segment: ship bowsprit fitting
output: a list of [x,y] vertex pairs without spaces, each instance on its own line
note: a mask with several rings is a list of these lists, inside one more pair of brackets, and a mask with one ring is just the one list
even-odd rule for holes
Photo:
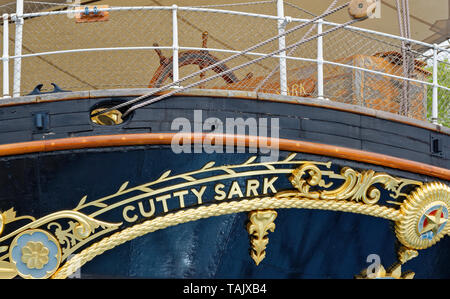
[[449,257],[450,161],[448,34],[439,24],[448,17],[444,0],[430,4],[401,0],[304,1],[290,0],[214,2],[203,0],[176,1],[162,0],[155,7],[141,1],[91,1],[84,3],[20,1],[0,6],[3,13],[2,97],[0,107],[0,278],[221,278],[225,279],[292,278],[449,278]]

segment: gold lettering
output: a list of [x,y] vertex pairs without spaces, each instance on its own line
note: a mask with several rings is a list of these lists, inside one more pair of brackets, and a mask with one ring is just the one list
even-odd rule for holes
[[291,91],[292,90],[290,95],[295,96],[299,96],[299,86],[297,84],[293,84],[291,87]]
[[185,206],[184,199],[184,195],[188,194],[190,192],[187,190],[180,190],[182,191],[174,192],[173,195],[174,197],[178,196],[179,197],[180,207],[180,208],[184,208]]
[[192,188],[191,191],[195,194],[197,198],[198,204],[202,204],[202,198],[204,191],[205,193],[206,187],[207,186],[202,186],[200,190],[200,191],[195,190],[197,189]]
[[226,185],[220,183],[215,185],[215,191],[217,195],[215,196],[214,197],[215,200],[222,200],[226,198],[226,193],[222,190],[225,186]]
[[138,216],[136,215],[132,216],[134,217],[129,217],[127,213],[128,211],[132,211],[135,210],[135,207],[130,205],[131,206],[126,206],[123,210],[123,218],[128,222],[133,222],[137,220]]
[[249,179],[247,182],[247,186],[246,195],[247,197],[252,195],[252,192],[254,196],[257,196],[258,194],[257,188],[258,188],[260,184],[258,180],[254,179]]
[[270,181],[266,178],[264,178],[263,190],[263,194],[266,194],[268,189],[270,188],[271,189],[273,193],[275,193],[277,192],[273,185],[273,183],[279,178],[277,177],[273,177]]
[[[168,212],[169,209],[167,200],[172,197],[178,197],[180,208],[186,208],[185,197],[189,194],[189,190],[180,190],[169,194],[162,195],[152,199],[148,199],[149,206],[143,201],[138,202],[136,207],[132,205],[124,207],[122,212],[124,220],[131,223],[137,221],[140,215],[147,218],[155,215],[156,210],[155,207],[155,200],[162,203],[163,212]],[[245,197],[258,196],[260,190],[262,194],[276,193],[277,191],[274,185],[279,177],[275,176],[270,178],[264,178],[262,183],[259,179],[247,179],[246,184]],[[217,183],[214,188],[215,192],[214,199],[219,201],[225,199],[240,198],[244,197],[243,191],[237,181],[233,181],[230,186],[229,190],[225,190],[225,185],[221,183]],[[207,187],[206,185],[200,187],[200,189],[192,188],[190,190],[196,197],[198,204],[202,204],[204,195]]]
[[166,200],[172,197],[171,196],[170,194],[166,194],[168,195],[164,195],[157,197],[156,196],[156,201],[162,201],[163,207],[164,212],[167,212],[168,210],[167,202]]
[[306,93],[306,91],[303,84],[301,84],[300,87],[300,96],[303,95],[307,94]]
[[237,181],[234,181],[231,186],[230,189],[228,196],[228,199],[232,198],[234,195],[238,195],[239,197],[243,197],[242,191],[241,190]]
[[155,211],[155,207],[153,199],[149,199],[149,202],[151,210],[150,212],[147,212],[144,210],[143,203],[141,202],[138,203],[139,209],[140,212],[142,216],[146,217],[150,217],[154,215]]
[[296,83],[291,85],[290,90],[288,87],[288,95],[295,96],[303,96],[306,94],[306,90],[303,84],[299,83],[300,84],[297,84]]

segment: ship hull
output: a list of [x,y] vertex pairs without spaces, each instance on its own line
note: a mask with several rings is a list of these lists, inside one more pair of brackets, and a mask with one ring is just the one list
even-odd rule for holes
[[[92,123],[88,113],[101,102],[127,100],[124,96],[64,100],[3,107],[2,123],[11,125],[3,127],[0,163],[0,210],[4,212],[13,208],[17,217],[3,226],[2,241],[13,249],[24,232],[35,229],[45,230],[56,239],[61,252],[60,265],[63,269],[51,273],[56,277],[73,258],[78,259],[74,271],[67,271],[65,276],[95,277],[181,278],[353,278],[372,265],[377,258],[386,269],[399,262],[399,253],[405,245],[398,228],[403,221],[399,210],[412,193],[424,184],[438,182],[448,186],[448,149],[449,135],[427,125],[380,117],[370,111],[356,111],[319,102],[289,103],[271,100],[214,97],[202,95],[171,98],[154,106],[138,111],[125,123],[117,126],[102,126]],[[213,136],[202,130],[196,137],[194,130],[199,111],[203,112],[200,123],[211,117],[225,122],[230,118],[278,120],[278,127],[268,125],[267,139],[255,136],[258,142],[253,147],[251,135],[243,138],[243,145],[213,150],[207,147],[232,139],[238,140],[241,135],[215,131]],[[444,238],[426,250],[405,247],[418,253],[401,269],[414,271],[416,278],[444,278],[450,275],[447,267],[449,240]],[[355,194],[361,191],[363,195],[343,195],[342,188],[348,181],[345,171],[350,169],[356,177],[365,178],[370,173],[384,177],[367,184],[360,180],[351,188]],[[275,217],[259,239],[252,227],[254,211],[271,212]],[[192,124],[191,130],[179,135],[173,125],[174,118],[182,118]],[[35,114],[42,112],[48,119],[43,128],[35,127]],[[84,218],[91,232],[77,235],[74,223],[83,223]],[[441,152],[433,152],[433,139],[440,139]],[[318,172],[324,183],[313,183],[314,171]],[[178,149],[172,140],[178,136],[185,144]],[[381,193],[375,201],[371,198],[374,187]],[[263,249],[255,247],[255,238],[266,244]],[[206,142],[214,136],[214,143]],[[276,158],[271,156],[276,149]]]

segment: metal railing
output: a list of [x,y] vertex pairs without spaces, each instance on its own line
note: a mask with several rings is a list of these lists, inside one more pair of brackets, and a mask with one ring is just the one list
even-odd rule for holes
[[[24,1],[18,0],[15,6],[16,12],[3,14],[3,51],[2,60],[3,98],[16,97],[27,94],[42,80],[55,80],[65,90],[75,90],[140,87],[159,87],[151,77],[156,78],[159,68],[169,64],[167,78],[177,81],[195,70],[185,65],[186,59],[194,61],[197,55],[212,54],[204,57],[219,62],[232,55],[242,53],[226,65],[227,69],[246,64],[244,68],[238,70],[224,80],[215,79],[198,86],[202,88],[230,89],[325,99],[386,111],[450,126],[450,112],[449,63],[440,57],[438,53],[446,53],[450,56],[449,50],[439,46],[357,27],[349,26],[321,36],[322,32],[342,25],[326,21],[320,18],[313,22],[307,18],[295,18],[287,15],[286,6],[289,2],[280,0],[259,2],[265,12],[273,9],[273,15],[263,13],[200,7],[159,6],[98,8],[97,12],[109,12],[111,20],[101,23],[77,24],[73,18],[74,11],[70,8],[24,13]],[[284,33],[297,25],[307,24],[303,29],[282,36],[264,45],[257,51],[242,52],[247,48],[264,40]],[[310,41],[289,49],[289,45],[309,37]],[[410,55],[410,65],[405,66],[401,52]],[[208,36],[200,47],[200,35],[206,31]],[[432,62],[427,64],[427,50],[432,51]],[[172,58],[163,57],[162,51],[171,51]],[[206,63],[195,61],[198,68],[206,67]],[[196,81],[188,80],[182,84],[186,86]],[[252,63],[253,57],[265,58]],[[201,79],[212,72],[199,75]],[[9,67],[13,62],[12,74]],[[277,55],[268,55],[276,51]]]

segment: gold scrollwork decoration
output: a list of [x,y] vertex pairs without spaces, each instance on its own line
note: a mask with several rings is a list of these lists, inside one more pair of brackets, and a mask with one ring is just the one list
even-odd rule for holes
[[[372,170],[367,170],[360,172],[348,167],[343,167],[339,174],[322,170],[317,166],[313,164],[305,164],[294,170],[290,176],[290,180],[294,187],[299,191],[302,196],[309,198],[329,200],[349,200],[360,201],[371,205],[376,203],[380,200],[381,192],[374,185],[379,183],[387,190],[391,192],[390,196],[395,199],[402,195],[407,196],[400,191],[407,185],[421,185],[421,182],[407,179],[397,178],[384,173],[377,173]],[[340,186],[332,190],[328,190],[333,184],[332,182],[325,184],[324,176],[331,178],[345,180]],[[317,187],[325,188],[321,190],[311,191],[311,187]]]
[[[57,268],[48,269],[38,275],[37,273],[47,265],[57,252],[57,265],[77,249],[91,240],[99,236],[116,229],[122,224],[120,223],[111,223],[100,221],[77,211],[71,211],[69,210],[56,212],[38,219],[30,216],[26,216],[16,217],[16,213],[13,208],[1,214],[3,228],[8,223],[22,219],[26,219],[31,220],[31,222],[0,238],[0,244],[6,244],[0,247],[0,252],[10,251],[9,253],[0,257],[0,278],[13,278],[18,274],[25,278],[47,278],[55,272]],[[63,229],[61,224],[66,219],[73,219],[67,221],[68,229]],[[8,240],[14,238],[9,245],[5,242]],[[36,269],[29,273],[27,269]],[[43,237],[48,245],[42,242]],[[10,262],[4,260],[8,257]],[[103,230],[98,230],[99,226]],[[50,264],[55,265],[54,261]],[[33,236],[40,236],[39,238]]]
[[273,210],[260,210],[258,211],[253,211],[249,213],[249,222],[247,226],[247,230],[250,236],[252,248],[251,251],[251,256],[257,266],[264,259],[266,255],[265,250],[267,245],[269,241],[267,236],[269,231],[273,232],[275,229],[275,225],[274,221],[277,216],[277,212]]
[[[298,189],[301,193],[307,197],[316,199],[320,197],[320,192],[310,192],[310,186],[329,187],[332,185],[326,185],[322,177],[322,173],[320,169],[316,165],[307,163],[307,164],[295,169],[292,173],[290,180],[294,187]],[[309,179],[303,179],[303,175],[309,175]]]
[[[408,179],[394,177],[385,173],[368,170],[358,171],[346,166],[335,172],[331,167],[331,162],[294,161],[295,154],[291,154],[285,160],[274,162],[256,162],[257,157],[251,157],[244,163],[233,165],[216,165],[214,161],[209,162],[199,169],[181,174],[172,174],[171,170],[165,171],[158,179],[136,186],[130,186],[127,180],[110,195],[91,200],[84,196],[73,210],[60,211],[38,219],[28,216],[16,217],[13,208],[0,214],[0,232],[9,222],[27,218],[31,222],[4,236],[0,234],[0,253],[10,251],[12,246],[5,241],[21,236],[25,236],[41,229],[50,234],[61,251],[61,262],[67,261],[49,277],[56,278],[64,278],[88,261],[114,247],[145,234],[171,226],[209,217],[244,212],[249,212],[249,222],[246,228],[250,236],[251,256],[257,265],[265,258],[269,232],[275,229],[276,210],[287,208],[328,210],[355,213],[388,219],[396,223],[396,234],[405,248],[400,254],[399,260],[403,263],[415,257],[417,248],[409,238],[411,227],[426,237],[436,242],[445,234],[450,232],[447,222],[449,205],[443,195],[449,188],[443,184],[433,183],[436,190],[430,193],[428,188],[432,185]],[[200,184],[204,185],[217,181],[256,176],[270,175],[287,176],[294,187],[282,192],[273,191],[270,195],[266,190],[260,195],[249,198],[235,198],[231,201],[219,201],[206,205],[182,206],[179,211],[167,213],[108,235],[112,231],[118,229],[121,223],[108,223],[95,219],[100,215],[117,208],[151,197]],[[9,255],[10,262],[5,261],[9,254],[0,257],[0,277],[14,277],[18,272],[11,259],[36,267],[44,266],[47,261],[45,257],[50,246],[40,245],[23,241],[21,245],[26,255],[24,262],[16,252],[14,256]],[[385,206],[379,202],[382,194],[394,199],[397,206]],[[403,277],[400,269],[379,274]],[[410,185],[418,187],[416,191],[417,195],[407,194],[411,189]],[[433,193],[439,198],[429,203],[426,199]],[[69,260],[68,256],[82,247],[86,247]],[[91,245],[92,240],[105,236]],[[88,210],[92,213],[88,215],[83,213]]]
[[369,269],[364,269],[360,274],[355,276],[356,279],[414,279],[415,273],[410,271],[402,272],[401,268],[402,264],[398,263],[392,266],[387,270],[381,265],[377,266],[379,267],[374,267],[373,271],[369,271]]
[[418,251],[404,247],[403,245],[398,251],[398,259],[401,264],[403,264],[412,259],[417,257],[418,255]]
[[78,222],[68,221],[68,229],[63,229],[60,223],[56,222],[52,222],[47,225],[47,228],[50,229],[54,228],[55,234],[57,238],[61,245],[66,245],[63,249],[63,257],[66,258],[75,250],[75,246],[84,241],[89,239],[88,238],[93,232],[100,227],[103,233],[116,229],[121,223],[116,224],[100,221],[93,218],[77,212],[78,216],[76,221]]

